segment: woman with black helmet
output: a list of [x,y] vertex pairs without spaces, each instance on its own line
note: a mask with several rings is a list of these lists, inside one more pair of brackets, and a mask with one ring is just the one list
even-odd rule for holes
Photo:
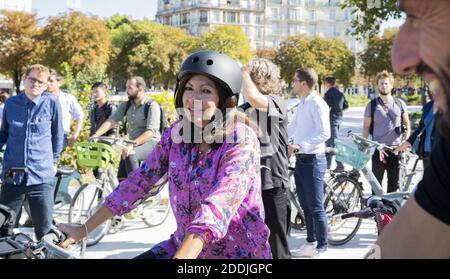
[[106,200],[102,207],[83,225],[60,224],[58,228],[69,234],[68,240],[63,243],[63,247],[84,237],[87,233],[112,216],[129,212],[146,196],[156,194],[164,183],[159,183],[161,178],[167,177],[168,181],[172,209],[178,225],[176,230],[169,239],[157,245],[137,258],[271,258],[270,249],[268,242],[269,231],[264,222],[264,213],[261,195],[260,168],[260,152],[257,136],[245,114],[236,110],[242,79],[240,67],[236,61],[221,53],[206,51],[201,51],[191,55],[183,62],[177,78],[177,87],[175,91],[175,104],[181,119],[166,130],[161,140],[140,168],[129,175]]

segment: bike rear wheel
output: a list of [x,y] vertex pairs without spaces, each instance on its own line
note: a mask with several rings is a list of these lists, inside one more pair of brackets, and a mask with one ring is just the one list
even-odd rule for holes
[[329,187],[326,191],[324,206],[328,219],[328,241],[330,245],[336,246],[343,245],[350,241],[356,234],[363,220],[359,218],[350,218],[338,221],[332,216],[358,211],[362,209],[362,189],[360,183],[349,177],[340,175],[336,177],[329,182]]
[[[69,210],[69,223],[77,223],[82,224],[98,210],[107,196],[111,191],[110,187],[105,185],[105,187],[97,183],[89,183],[83,185],[76,193],[73,198]],[[111,218],[89,233],[86,242],[87,247],[97,244],[108,232],[111,226]]]
[[294,174],[294,171],[290,171],[289,176],[290,189],[288,193],[288,197],[290,202],[290,206],[291,210],[290,215],[290,228],[298,230],[303,231],[306,229],[304,212],[303,211],[300,204],[297,193]]

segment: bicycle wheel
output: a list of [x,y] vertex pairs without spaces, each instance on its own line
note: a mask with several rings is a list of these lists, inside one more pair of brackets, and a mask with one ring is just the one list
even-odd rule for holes
[[350,241],[356,234],[361,224],[362,220],[359,218],[351,218],[338,221],[332,216],[358,211],[362,208],[362,189],[360,183],[351,178],[346,176],[338,176],[330,181],[331,187],[327,184],[324,206],[328,220],[328,241],[330,245],[338,246],[343,245]]
[[289,177],[290,188],[288,192],[288,196],[290,203],[291,207],[290,222],[290,228],[302,231],[306,229],[304,212],[303,211],[300,204],[297,194],[295,181],[294,172],[290,170]]
[[170,210],[169,195],[168,187],[166,184],[157,195],[148,198],[139,206],[141,211],[141,217],[144,222],[147,226],[152,227],[157,226],[161,224],[166,220],[169,215]]
[[[78,223],[82,224],[98,210],[102,204],[104,200],[111,191],[110,186],[104,187],[97,183],[89,183],[81,186],[76,193],[73,198],[69,210],[69,223]],[[111,218],[89,233],[88,238],[87,236],[86,244],[88,247],[97,244],[106,234],[109,230],[111,225]]]
[[63,178],[60,186],[60,190],[57,194],[55,199],[54,212],[54,218],[58,223],[63,222],[68,222],[69,212],[70,207],[72,200],[77,190],[81,188],[82,184],[81,180],[81,175],[77,172],[72,175],[68,177]]

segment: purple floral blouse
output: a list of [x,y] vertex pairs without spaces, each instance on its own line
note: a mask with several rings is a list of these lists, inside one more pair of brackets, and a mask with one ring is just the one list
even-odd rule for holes
[[259,144],[255,133],[248,126],[238,123],[234,133],[235,143],[226,140],[220,147],[200,156],[197,147],[190,148],[179,140],[175,141],[170,136],[181,129],[181,122],[177,122],[166,130],[160,142],[139,169],[134,171],[107,197],[105,204],[114,214],[121,215],[130,211],[148,194],[153,195],[160,190],[156,183],[167,173],[171,205],[177,224],[177,228],[170,238],[154,246],[150,251],[158,258],[172,258],[180,246],[187,233],[194,233],[200,236],[206,244],[197,258],[228,258],[232,259],[253,258],[271,259],[270,247],[268,242],[269,230],[264,221],[264,212],[261,193]]

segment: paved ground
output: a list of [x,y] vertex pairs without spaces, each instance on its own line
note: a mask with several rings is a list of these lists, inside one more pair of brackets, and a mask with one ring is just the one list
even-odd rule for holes
[[[89,247],[86,254],[86,258],[106,258],[110,259],[115,258],[131,258],[149,249],[155,244],[168,238],[176,228],[175,218],[171,214],[166,221],[162,225],[152,228],[148,228],[143,222],[136,220],[126,222],[124,228],[120,231],[114,234],[106,235],[100,243],[92,247]],[[330,247],[328,251],[321,256],[321,258],[343,259],[346,258],[362,258],[370,246],[376,239],[376,231],[375,224],[369,220],[364,221],[356,236],[350,242],[343,246],[335,247]],[[350,129],[357,133],[361,133],[363,108],[352,108],[344,114],[344,121],[341,130],[341,137],[345,137],[346,132]],[[291,249],[298,249],[305,241],[305,232],[293,231],[289,241]],[[366,182],[365,182],[365,190],[368,191]],[[415,107],[411,110],[417,110],[419,107]]]

